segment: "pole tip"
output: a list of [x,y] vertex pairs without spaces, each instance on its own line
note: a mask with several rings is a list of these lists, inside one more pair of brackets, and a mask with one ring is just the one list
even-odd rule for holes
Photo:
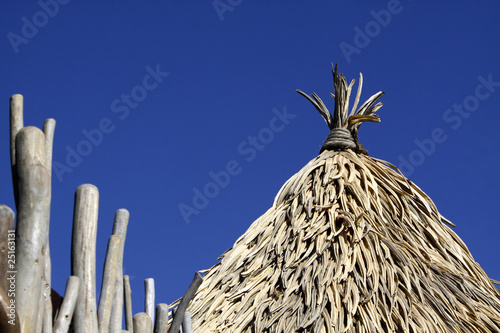
[[13,101],[22,101],[23,99],[23,95],[21,94],[15,94],[11,96],[10,100]]

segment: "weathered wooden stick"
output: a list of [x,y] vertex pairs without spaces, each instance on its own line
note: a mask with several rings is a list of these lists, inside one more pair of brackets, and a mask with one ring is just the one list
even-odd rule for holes
[[44,305],[43,306],[43,318],[42,333],[52,333],[53,324],[52,317],[52,309],[51,290],[50,286],[45,280],[42,289],[42,297]]
[[155,292],[154,279],[150,278],[146,278],[144,282],[145,286],[145,312],[149,315],[150,315],[152,322],[154,322],[155,300]]
[[44,284],[42,279],[42,287],[40,290],[40,295],[39,295],[37,308],[39,309],[38,313],[36,330],[34,331],[44,333],[43,330],[43,322],[45,314],[45,308],[44,310],[45,301],[43,296],[44,290],[43,291],[44,287],[43,286]]
[[70,324],[72,320],[79,294],[80,280],[77,276],[70,276],[67,281],[64,297],[60,308],[59,313],[53,327],[53,333],[67,333],[69,329]]
[[125,320],[126,328],[129,332],[130,333],[134,333],[133,324],[132,307],[131,290],[129,276],[125,275],[123,280],[124,286],[124,298],[125,316]]
[[15,301],[16,286],[15,273],[15,241],[14,218],[14,213],[8,206],[0,205],[0,292],[0,332],[11,333],[20,332],[20,327],[18,318],[15,309],[16,308]]
[[18,215],[16,229],[16,250],[17,286],[16,301],[22,329],[26,332],[39,332],[36,327],[42,328],[38,321],[39,313],[44,311],[43,306],[39,307],[39,300],[42,294],[41,290],[45,271],[45,253],[48,242],[48,216],[50,204],[50,184],[46,162],[45,136],[40,130],[34,127],[24,127],[17,133],[15,146],[18,198],[17,207]]
[[120,237],[116,235],[112,235],[109,240],[107,250],[104,267],[98,310],[98,324],[100,333],[107,333],[109,330],[110,321],[115,289],[116,280],[116,276],[118,268],[118,260],[121,247],[121,241]]
[[99,195],[98,190],[95,186],[89,184],[85,184],[78,187],[75,197],[75,202],[73,226],[71,258],[71,274],[80,278],[79,299],[75,309],[73,323],[72,327],[75,333],[98,332],[96,301],[96,242],[98,210],[98,199]]
[[[171,314],[172,321],[174,319],[178,308],[176,307],[172,309],[170,314]],[[183,333],[182,330],[182,325],[181,325],[177,333]]]
[[155,322],[154,333],[163,333],[167,332],[168,324],[168,305],[164,303],[159,303],[156,307],[156,318]]
[[114,333],[116,332],[120,332],[122,328],[122,320],[124,308],[123,303],[124,292],[123,291],[123,266],[124,248],[129,217],[129,212],[125,209],[120,209],[116,211],[112,234],[121,238],[121,245],[118,260],[118,269],[116,275],[116,279],[114,297],[110,323],[110,332]]
[[198,288],[201,284],[203,280],[200,274],[197,271],[191,283],[186,292],[182,298],[178,306],[173,320],[170,328],[168,332],[171,333],[177,333],[183,321],[184,314],[190,302],[194,296]]
[[[18,317],[15,310],[15,304],[12,304],[8,295],[8,292],[0,288],[0,332],[5,333],[20,333],[21,331],[19,322]],[[15,282],[11,282],[13,283],[15,289]]]
[[10,97],[10,150],[11,164],[12,176],[14,191],[14,196],[17,209],[18,207],[18,194],[17,179],[16,156],[16,137],[18,132],[22,129],[24,125],[23,118],[23,96],[19,94],[16,94]]
[[46,156],[47,166],[50,171],[52,168],[52,163],[53,141],[56,123],[54,119],[50,118],[45,120],[43,127],[43,131],[45,136],[46,142]]
[[[46,165],[48,172],[49,184],[51,184],[52,166],[52,161],[53,141],[56,121],[50,118],[44,122],[43,131],[45,136],[46,144]],[[50,286],[51,284],[51,268],[50,247],[48,241],[46,245],[45,258],[45,279]],[[47,215],[47,225],[51,224],[50,223],[50,206],[49,204]],[[51,198],[51,186],[49,186],[49,198]]]
[[183,318],[182,327],[184,333],[193,333],[192,326],[191,317],[191,313],[188,311],[186,311]]
[[137,313],[133,318],[133,328],[135,333],[152,333],[152,322],[151,318],[147,313],[143,312],[139,313]]
[[8,206],[0,205],[0,280],[0,289],[1,289],[8,293],[10,283],[8,279],[9,275],[9,271],[15,271],[15,240],[14,217],[14,213]]

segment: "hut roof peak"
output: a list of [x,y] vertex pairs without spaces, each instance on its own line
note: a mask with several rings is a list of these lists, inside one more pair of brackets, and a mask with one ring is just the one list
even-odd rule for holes
[[351,112],[349,114],[349,101],[352,89],[355,82],[354,78],[348,86],[343,73],[338,73],[338,65],[332,66],[332,70],[334,85],[334,94],[330,94],[335,100],[333,116],[319,96],[313,92],[310,96],[297,88],[297,92],[308,99],[312,103],[322,116],[330,129],[330,134],[321,148],[320,153],[326,150],[339,150],[352,149],[356,152],[368,155],[366,150],[358,140],[358,130],[361,123],[366,121],[375,122],[380,122],[379,116],[375,112],[384,105],[380,102],[376,103],[385,93],[381,91],[368,98],[364,104],[357,108],[359,102],[362,89],[363,77],[361,73],[358,85],[358,89]]

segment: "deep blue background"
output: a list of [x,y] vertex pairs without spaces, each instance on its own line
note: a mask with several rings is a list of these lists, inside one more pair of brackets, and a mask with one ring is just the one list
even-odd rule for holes
[[[0,97],[3,112],[0,118],[0,202],[14,207],[10,172],[8,130],[9,97],[17,92],[25,96],[25,125],[41,126],[48,117],[57,119],[53,159],[66,167],[68,150],[90,149],[73,168],[53,174],[51,237],[54,288],[63,293],[66,279],[70,274],[70,251],[74,193],[79,184],[92,183],[100,189],[98,240],[98,277],[102,274],[104,256],[116,209],[127,208],[131,215],[125,253],[125,273],[131,276],[135,313],[143,310],[143,279],[151,277],[156,280],[157,302],[170,303],[184,293],[195,271],[207,268],[269,207],[282,184],[317,154],[329,130],[315,108],[294,90],[318,93],[333,111],[329,92],[333,91],[330,62],[336,62],[349,80],[364,73],[363,101],[379,90],[385,91],[380,124],[361,125],[360,139],[372,155],[400,166],[402,158],[414,164],[401,170],[433,199],[442,214],[458,225],[455,230],[490,277],[500,281],[499,203],[500,83],[487,88],[479,87],[478,76],[500,82],[499,3],[488,1],[466,1],[444,4],[432,1],[354,1],[278,2],[225,0],[217,1],[108,1],[70,1],[55,8],[54,1],[10,3],[0,10],[1,58]],[[178,208],[182,203],[193,207],[194,193],[213,181],[209,172],[219,173],[231,160],[238,164],[238,174],[186,222]],[[102,135],[97,145],[88,146],[84,132],[94,130],[106,117],[113,131]],[[269,132],[275,109],[296,116],[278,132]],[[141,88],[149,67],[166,74],[153,90]],[[461,116],[448,110],[465,102],[472,111]],[[260,135],[266,143],[250,154],[250,140]],[[447,138],[444,142],[428,144],[436,128]],[[134,96],[127,107],[121,95]],[[46,2],[51,16],[41,8]],[[146,79],[149,88],[156,82]],[[426,144],[420,149],[415,140]],[[485,98],[477,100],[476,91]]]

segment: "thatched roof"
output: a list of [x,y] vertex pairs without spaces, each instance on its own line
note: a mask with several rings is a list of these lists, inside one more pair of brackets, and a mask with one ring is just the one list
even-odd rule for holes
[[430,198],[389,163],[369,156],[356,139],[360,122],[379,120],[373,114],[382,104],[373,104],[383,93],[376,94],[348,117],[348,103],[351,87],[335,69],[335,110],[333,118],[315,93],[311,100],[324,117],[332,132],[319,155],[286,182],[278,194],[272,207],[252,224],[215,266],[207,270],[204,280],[190,306],[194,332],[500,332],[500,296],[490,279],[475,261],[464,243],[446,224],[451,224],[439,212]]

